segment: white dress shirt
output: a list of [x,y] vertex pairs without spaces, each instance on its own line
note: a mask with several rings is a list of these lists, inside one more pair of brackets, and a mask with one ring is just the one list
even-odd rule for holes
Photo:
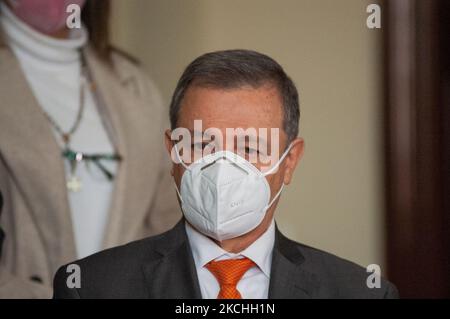
[[212,240],[199,232],[186,222],[186,231],[190,246],[193,256],[198,277],[201,293],[203,299],[216,299],[220,290],[219,284],[214,275],[204,266],[209,262],[213,260],[217,261],[221,260],[230,259],[242,258],[246,257],[252,260],[256,265],[248,270],[237,284],[237,289],[240,293],[243,299],[267,299],[269,288],[272,257],[272,253],[275,239],[275,227],[273,219],[271,224],[265,233],[243,251],[237,254],[228,252],[223,249]]
[[[70,37],[66,39],[58,39],[47,36],[34,30],[14,15],[3,2],[0,2],[1,8],[0,23],[9,46],[17,58],[33,93],[40,107],[66,132],[71,128],[77,116],[80,102],[80,74],[81,66],[80,49],[87,45],[88,35],[85,28],[71,30]],[[82,187],[79,192],[68,192],[68,197],[78,257],[81,258],[101,250],[103,241],[105,227],[108,217],[113,188],[113,183],[105,178],[94,165],[87,167],[85,162],[78,164],[75,174],[81,181]],[[93,94],[89,89],[85,89],[84,112],[78,129],[72,136],[70,146],[74,151],[86,153],[114,153],[113,147],[101,120]],[[104,163],[115,175],[117,163]],[[63,147],[61,137],[57,131],[53,130],[57,142]],[[70,176],[70,165],[65,159],[66,176]]]

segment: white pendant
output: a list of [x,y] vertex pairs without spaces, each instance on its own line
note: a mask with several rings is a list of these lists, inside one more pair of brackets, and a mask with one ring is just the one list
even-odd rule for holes
[[78,192],[81,190],[82,186],[82,184],[79,178],[75,176],[71,176],[67,182],[67,187],[69,191],[74,192]]

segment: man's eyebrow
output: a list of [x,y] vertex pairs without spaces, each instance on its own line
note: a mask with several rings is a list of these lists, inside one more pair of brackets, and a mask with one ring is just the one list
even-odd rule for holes
[[202,137],[202,141],[203,141],[203,137],[207,138],[209,140],[211,136],[214,136],[214,134],[208,134],[208,132],[204,131],[198,131],[190,129],[188,129],[188,130],[191,135],[191,137],[198,136]]
[[192,134],[190,135],[197,134],[201,133],[203,135],[204,132],[202,131],[197,131],[190,129],[187,130]]
[[254,142],[258,142],[258,144],[265,144],[267,142],[263,135],[245,135],[245,133],[242,137],[246,136],[246,140],[248,137],[248,141],[251,143]]
[[204,137],[208,137],[211,135],[206,132],[205,134],[205,131],[201,131],[193,130],[189,129],[188,131],[190,132],[191,136],[199,135],[200,136]]
[[[267,143],[267,141],[264,135],[248,135],[245,134],[240,136],[244,136],[248,138],[249,142],[255,142],[255,141],[259,143]],[[203,137],[209,138],[215,135],[214,133],[209,134],[209,132],[207,131],[200,131],[189,129],[187,130],[190,132],[191,136],[194,136],[194,134],[197,134]],[[233,130],[236,130],[236,128],[233,128]],[[269,133],[271,129],[268,129]]]

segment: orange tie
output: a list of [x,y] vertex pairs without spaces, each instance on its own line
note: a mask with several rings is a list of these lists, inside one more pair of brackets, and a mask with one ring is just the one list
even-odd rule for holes
[[216,299],[242,299],[240,292],[237,289],[237,284],[242,277],[251,267],[255,266],[254,262],[247,258],[243,258],[241,259],[231,259],[219,261],[212,261],[207,264],[206,267],[216,278],[218,280],[220,287],[220,291]]

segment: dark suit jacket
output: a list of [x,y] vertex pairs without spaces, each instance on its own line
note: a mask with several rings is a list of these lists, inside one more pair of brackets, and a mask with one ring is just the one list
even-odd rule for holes
[[[54,280],[54,298],[201,298],[197,275],[183,220],[166,233],[100,252],[74,263],[80,266],[81,288],[68,288],[66,282],[71,273],[66,272],[67,265],[59,269]],[[269,298],[398,298],[397,288],[382,278],[380,288],[369,289],[366,284],[368,273],[360,266],[332,255],[292,241],[283,236],[277,228],[274,247],[269,292]]]

